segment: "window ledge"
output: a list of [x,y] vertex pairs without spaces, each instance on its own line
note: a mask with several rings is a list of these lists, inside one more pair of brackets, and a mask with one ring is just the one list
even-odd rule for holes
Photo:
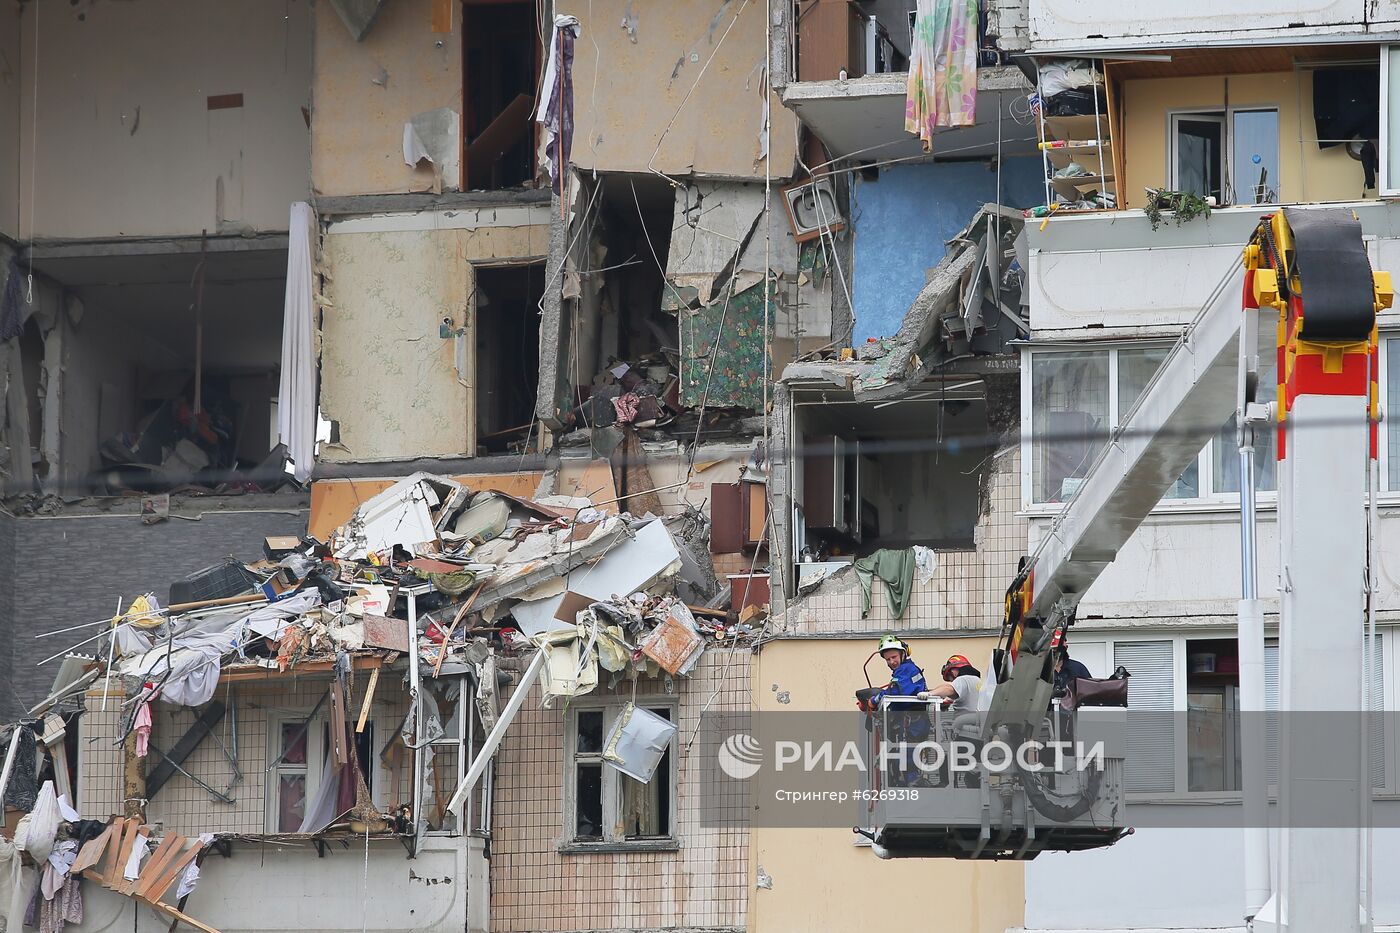
[[573,855],[642,852],[679,852],[680,846],[678,839],[670,839],[643,840],[616,842],[573,842],[563,843],[558,846],[558,852],[562,855]]

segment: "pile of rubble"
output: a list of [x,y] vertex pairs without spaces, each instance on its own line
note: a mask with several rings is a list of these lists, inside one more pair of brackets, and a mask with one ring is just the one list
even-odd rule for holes
[[[121,743],[134,736],[137,757],[160,752],[144,793],[158,771],[179,772],[219,798],[220,792],[182,768],[185,740],[167,751],[151,741],[153,701],[211,711],[222,677],[318,673],[329,678],[330,735],[343,734],[353,749],[357,707],[361,725],[382,674],[402,674],[410,710],[400,729],[405,749],[420,749],[442,735],[444,721],[427,701],[446,688],[449,673],[476,692],[471,701],[490,733],[471,770],[478,777],[515,710],[539,679],[546,704],[635,678],[681,678],[693,673],[706,649],[717,642],[736,645],[751,637],[754,618],[729,613],[694,535],[695,516],[637,518],[610,504],[561,495],[531,500],[494,491],[472,491],[452,479],[420,472],[358,505],[351,518],[325,539],[267,537],[262,561],[213,566],[173,584],[167,604],[148,592],[99,622],[94,655],[67,654],[51,696],[0,737],[7,755],[0,796],[24,812],[45,803],[44,830],[36,837],[29,811],[11,849],[0,849],[0,869],[27,861],[42,869],[54,844],[65,846],[64,874],[80,859],[91,875],[133,897],[141,890],[156,910],[177,911],[159,900],[176,879],[158,877],[152,852],[149,886],[122,875],[128,859],[141,871],[143,846],[119,819],[88,826],[69,805],[74,796],[64,751],[62,711],[82,695],[111,697],[122,709]],[[376,807],[365,788],[353,753],[338,758],[357,800],[347,809],[332,780],[315,801],[308,792],[301,835],[315,835],[334,829],[412,837],[422,826],[404,806]],[[649,781],[674,725],[633,707],[609,740],[615,766],[638,780]],[[531,655],[510,702],[498,709],[496,690],[511,681],[496,662],[523,654]],[[215,836],[176,843],[183,871]],[[359,705],[351,671],[373,670]],[[471,774],[445,810],[454,812],[470,789]],[[99,866],[98,840],[116,854]]]

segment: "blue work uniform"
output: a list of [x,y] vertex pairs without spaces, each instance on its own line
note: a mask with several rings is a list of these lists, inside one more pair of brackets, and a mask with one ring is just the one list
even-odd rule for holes
[[[889,704],[891,722],[903,726],[903,738],[908,741],[916,742],[921,741],[929,735],[931,728],[927,715],[928,706],[924,703],[894,703]],[[910,659],[906,659],[893,670],[891,683],[883,688],[875,699],[876,704],[885,697],[914,697],[927,689],[924,672]]]
[[891,683],[881,690],[875,701],[886,697],[912,697],[927,689],[924,672],[911,660],[907,658],[893,670]]

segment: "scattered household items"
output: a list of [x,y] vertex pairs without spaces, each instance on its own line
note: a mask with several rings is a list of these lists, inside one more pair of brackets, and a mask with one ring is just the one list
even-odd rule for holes
[[[417,472],[359,504],[346,522],[324,537],[273,536],[261,540],[262,559],[212,565],[171,584],[168,603],[153,593],[123,596],[111,617],[45,633],[83,640],[46,660],[63,658],[52,694],[22,722],[0,730],[0,796],[21,818],[14,843],[37,868],[42,933],[56,933],[80,912],[78,884],[66,895],[59,875],[93,882],[207,933],[218,933],[171,904],[198,880],[198,861],[209,848],[242,836],[228,832],[188,839],[165,823],[149,826],[143,810],[177,780],[218,804],[235,804],[241,774],[237,748],[219,737],[237,733],[240,705],[229,686],[279,678],[310,687],[316,703],[304,720],[282,720],[282,753],[267,766],[269,774],[288,760],[303,767],[310,748],[326,756],[318,777],[272,807],[269,836],[317,844],[333,836],[396,836],[413,855],[422,833],[456,816],[525,701],[547,706],[597,691],[634,691],[640,679],[660,680],[671,693],[675,678],[690,676],[713,643],[738,646],[757,632],[767,605],[734,610],[689,604],[683,598],[715,573],[693,559],[706,551],[710,527],[689,512],[673,518],[634,517],[612,502],[560,495],[530,499]],[[119,788],[127,816],[84,821],[73,809],[65,739],[76,716],[96,710],[118,711],[116,732],[96,740],[120,748],[140,789]],[[629,706],[608,738],[604,761],[637,780],[649,782],[677,727],[646,709]],[[365,731],[376,698],[408,709],[397,729]],[[468,717],[477,738],[466,781],[443,751],[464,742]],[[195,765],[217,745],[234,777],[226,785]],[[399,780],[369,789],[374,757]],[[179,732],[160,734],[179,707]]]

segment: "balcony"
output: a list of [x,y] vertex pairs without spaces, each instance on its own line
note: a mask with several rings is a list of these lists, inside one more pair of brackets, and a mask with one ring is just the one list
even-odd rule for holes
[[1184,0],[1162,4],[1125,4],[1116,0],[1028,0],[1030,43],[1033,51],[1099,51],[1241,44],[1242,40],[1263,44],[1337,40],[1346,36],[1364,37],[1394,34],[1400,24],[1400,0],[1302,0],[1296,3],[1280,3],[1275,0],[1244,0],[1240,3],[1226,5],[1203,0]]
[[[895,72],[854,78],[792,82],[782,91],[782,101],[825,143],[833,158],[858,158],[871,161],[917,157],[923,154],[918,136],[904,131],[907,72]],[[962,159],[993,156],[997,153],[998,124],[1001,128],[1002,154],[1022,154],[1034,151],[1037,137],[1034,125],[1020,125],[1012,116],[1012,103],[1023,99],[1032,88],[1020,70],[1009,65],[979,69],[977,120],[974,126],[947,128],[935,134],[932,157],[950,156]]]
[[[826,144],[832,158],[858,158],[868,161],[924,157],[918,137],[904,130],[907,73],[913,28],[914,0],[796,0],[792,16],[796,29],[791,41],[780,36],[776,59],[790,63],[788,81],[782,90],[782,101]],[[935,136],[932,157],[978,158],[996,154],[999,123],[1003,153],[1034,151],[1035,127],[1017,123],[1011,116],[1011,104],[1030,92],[1031,85],[1018,68],[1007,65],[994,37],[984,30],[979,33],[980,63],[977,85],[980,97],[975,126],[944,129]]]

